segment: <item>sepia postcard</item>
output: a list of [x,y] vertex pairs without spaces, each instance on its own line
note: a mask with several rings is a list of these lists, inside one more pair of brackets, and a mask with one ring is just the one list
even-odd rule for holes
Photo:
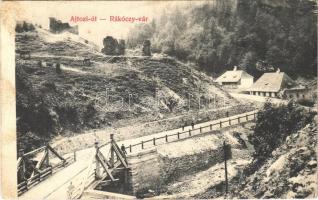
[[318,184],[317,159],[317,129],[318,125],[317,106],[317,0],[253,0],[127,1],[0,1],[0,83],[1,199],[41,200],[100,199],[317,199]]

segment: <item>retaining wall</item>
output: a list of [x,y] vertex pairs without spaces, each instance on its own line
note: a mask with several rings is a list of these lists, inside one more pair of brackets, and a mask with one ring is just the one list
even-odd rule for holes
[[[134,154],[129,155],[127,159],[131,168],[129,181],[132,188],[133,193],[137,195],[149,189],[159,192],[165,189],[165,185],[177,178],[209,167],[224,161],[224,156],[223,145],[220,132],[216,137],[209,135],[209,139],[208,144],[216,143],[210,146],[205,143],[201,149],[197,151],[186,150],[180,155],[175,155],[170,150],[162,152],[160,148],[164,148],[170,145],[182,145],[182,141],[175,142],[165,145],[163,145],[159,148],[153,148]],[[191,143],[195,138],[184,139]],[[228,145],[227,151],[230,158],[230,149]],[[200,143],[206,139],[202,137],[202,140],[196,141]],[[211,141],[215,138],[215,142]]]
[[137,154],[130,155],[127,159],[130,169],[131,167],[130,174],[129,182],[131,189],[135,195],[139,192],[147,189],[160,190],[165,182],[163,167],[164,165],[158,154],[157,149],[149,149],[151,150],[144,151]]

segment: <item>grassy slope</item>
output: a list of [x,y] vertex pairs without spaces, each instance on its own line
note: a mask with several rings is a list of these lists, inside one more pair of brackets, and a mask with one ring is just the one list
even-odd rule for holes
[[[145,122],[180,114],[188,109],[187,103],[189,94],[191,94],[191,109],[198,109],[198,99],[201,95],[201,105],[208,102],[209,97],[211,102],[217,102],[218,106],[223,105],[223,100],[227,104],[234,104],[238,102],[230,97],[227,93],[215,86],[208,77],[194,70],[171,59],[131,58],[110,58],[99,53],[96,47],[75,35],[67,33],[59,35],[54,35],[42,29],[38,29],[34,32],[20,33],[16,35],[16,44],[17,50],[31,50],[32,59],[21,59],[17,53],[16,62],[17,108],[19,146],[27,147],[29,141],[42,143],[44,139],[49,139],[57,134],[78,133],[85,129],[100,128],[111,125],[115,127],[124,124]],[[62,74],[57,74],[54,67],[45,65],[49,62],[60,62],[62,67]],[[167,108],[167,100],[170,95],[178,103],[172,111]],[[162,98],[158,106],[154,97],[156,88],[158,88],[159,94]],[[83,66],[82,62],[83,58],[91,58],[92,66]],[[132,94],[130,110],[128,110],[129,94]],[[106,105],[106,91],[108,87],[109,99]],[[124,102],[121,109],[120,101]],[[42,65],[37,64],[42,60]]]

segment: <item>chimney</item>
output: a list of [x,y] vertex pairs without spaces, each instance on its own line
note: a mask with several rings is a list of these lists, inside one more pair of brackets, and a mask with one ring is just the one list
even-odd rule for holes
[[233,71],[237,71],[237,66],[234,66],[234,67]]
[[276,73],[280,73],[280,68],[277,68],[277,69]]

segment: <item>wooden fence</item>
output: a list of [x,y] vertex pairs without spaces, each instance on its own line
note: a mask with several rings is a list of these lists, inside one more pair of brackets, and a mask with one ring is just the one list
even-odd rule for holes
[[169,134],[159,137],[157,137],[143,141],[139,143],[131,145],[125,147],[130,153],[134,150],[143,149],[170,142],[177,141],[181,139],[188,138],[197,135],[210,132],[214,130],[219,130],[223,128],[255,120],[257,116],[258,111],[254,111],[246,113],[233,117],[229,117],[228,119],[222,120],[222,119],[217,122],[212,123],[206,126],[201,126],[197,128],[193,128],[185,131]]
[[[18,183],[17,189],[18,195],[19,196],[30,189],[31,188],[47,178],[49,176],[56,172],[59,169],[65,167],[69,165],[75,161],[75,155],[74,153],[74,157],[70,157],[66,158],[66,159],[59,155],[57,153],[51,146],[48,145],[43,147],[39,148],[27,153],[22,153],[18,159],[17,164],[17,170],[18,176],[23,180]],[[33,169],[31,176],[29,178],[25,178],[26,169],[26,165],[25,164],[26,160],[29,160],[29,162],[32,162],[32,157],[41,152],[45,152],[41,158],[37,163],[37,164]],[[61,161],[55,164],[51,164],[49,161],[49,156],[48,152],[50,151],[51,152],[61,160]]]

